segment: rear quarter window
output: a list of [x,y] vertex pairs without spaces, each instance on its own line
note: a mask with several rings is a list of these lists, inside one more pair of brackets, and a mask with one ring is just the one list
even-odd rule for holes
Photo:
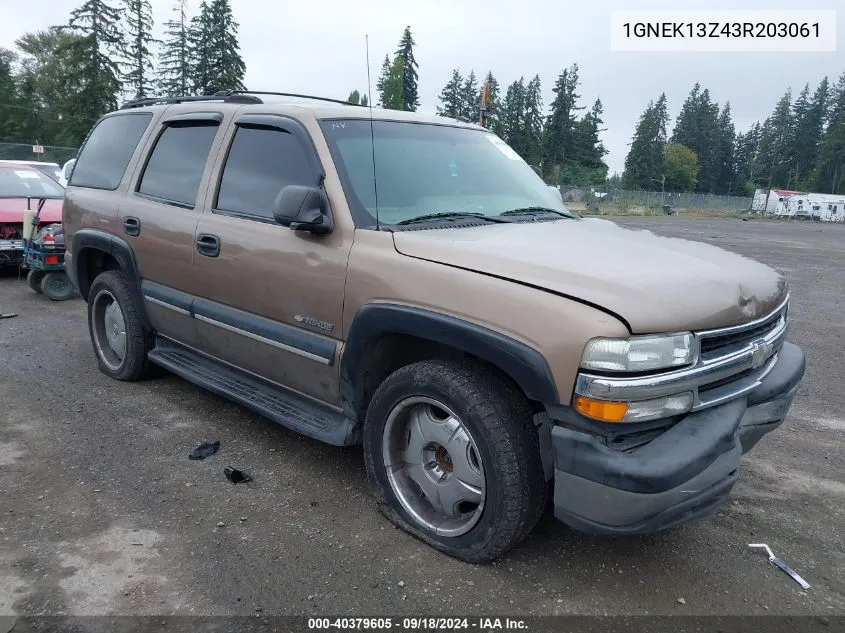
[[69,185],[74,186],[110,190],[116,189],[121,181],[133,154],[152,118],[151,113],[134,113],[109,116],[101,120],[92,131],[81,151],[73,170]]

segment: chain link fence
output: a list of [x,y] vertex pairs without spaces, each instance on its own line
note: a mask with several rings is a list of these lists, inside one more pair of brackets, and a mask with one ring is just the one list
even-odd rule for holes
[[751,207],[752,197],[694,193],[680,193],[653,191],[625,190],[616,190],[602,191],[597,188],[575,188],[561,191],[564,201],[569,204],[601,213],[639,213],[643,214],[656,212],[661,213],[667,208],[675,211],[694,210],[737,212],[748,211]]
[[48,145],[40,145],[44,152],[39,154],[33,152],[33,144],[0,141],[0,160],[25,160],[57,163],[60,167],[67,161],[77,156],[78,147],[71,147]]

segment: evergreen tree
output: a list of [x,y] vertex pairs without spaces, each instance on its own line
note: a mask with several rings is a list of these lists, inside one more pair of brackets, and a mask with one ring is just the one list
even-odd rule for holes
[[212,29],[212,62],[216,72],[218,89],[228,89],[241,90],[245,89],[243,82],[246,69],[245,64],[241,56],[238,38],[238,31],[239,25],[234,19],[229,0],[212,0],[210,6]]
[[843,73],[829,94],[830,106],[828,111],[829,123],[825,132],[819,149],[816,167],[812,180],[813,187],[823,192],[838,194],[845,193],[845,73]]
[[749,195],[753,193],[755,187],[753,181],[753,166],[760,142],[761,128],[760,123],[755,123],[746,133],[737,135],[735,143],[732,165],[733,183],[730,190],[736,195]]
[[152,55],[151,48],[155,41],[152,36],[153,23],[152,10],[149,0],[123,0],[126,12],[127,60],[128,71],[125,76],[125,87],[133,94],[133,98],[138,99],[149,96],[153,92],[152,81]]
[[521,155],[526,162],[533,167],[540,169],[542,164],[543,124],[544,119],[543,114],[541,84],[540,77],[536,75],[527,85],[524,92],[522,127],[522,141],[523,145]]
[[576,104],[581,96],[576,93],[579,82],[577,64],[573,64],[559,75],[552,90],[555,96],[551,105],[551,111],[546,123],[544,145],[544,164],[564,166],[575,162],[573,158],[575,129],[578,111],[584,109]]
[[384,96],[389,78],[391,67],[391,63],[388,56],[386,54],[382,65],[379,78],[377,81],[376,86],[377,92],[379,96],[379,105],[383,108],[385,103]]
[[0,47],[0,96],[0,139],[19,138],[22,131],[20,123],[23,118],[21,114],[23,108],[14,76],[12,70],[13,65],[17,60],[17,54],[10,50]]
[[488,104],[488,128],[497,135],[502,136],[501,111],[501,103],[499,91],[499,85],[496,79],[490,70],[484,80],[484,84],[489,85]]
[[789,150],[793,144],[793,135],[794,125],[791,106],[791,91],[787,91],[778,102],[772,115],[766,119],[761,128],[761,136],[758,151],[754,165],[755,182],[768,189],[773,188],[786,188],[790,178],[790,159]]
[[608,153],[600,138],[603,121],[601,117],[603,112],[603,106],[600,99],[597,99],[591,109],[581,120],[576,122],[573,138],[573,150],[571,154],[572,159],[562,173],[564,182],[574,184],[589,184],[598,185],[604,183],[607,177],[608,166],[604,161],[604,156]]
[[216,84],[216,73],[213,65],[212,46],[213,32],[214,28],[210,8],[207,1],[203,0],[200,5],[198,13],[191,19],[187,37],[190,66],[190,72],[193,92],[200,94],[209,94],[213,92]]
[[164,23],[165,31],[165,37],[159,59],[159,69],[160,91],[167,96],[188,95],[192,87],[191,52],[189,46],[189,23],[187,15],[187,0],[177,0],[174,8],[175,18]]
[[501,132],[500,136],[521,156],[525,156],[525,145],[523,141],[524,124],[524,110],[525,88],[524,78],[522,77],[508,86],[502,105]]
[[359,91],[355,88],[350,94],[347,99],[347,102],[353,104],[359,104],[361,99]]
[[117,98],[122,89],[121,72],[118,60],[125,59],[126,46],[119,26],[120,12],[106,0],[86,0],[80,7],[72,11],[68,27],[81,37],[65,40],[55,54],[69,58],[68,74],[64,79],[65,83],[79,87],[78,93],[70,105],[68,127],[84,129],[83,136],[100,116],[117,107]]
[[708,192],[718,194],[725,194],[736,192],[733,188],[735,180],[733,160],[736,138],[735,129],[731,116],[731,109],[729,101],[722,109],[717,122],[715,137],[712,144],[711,185]]
[[696,83],[684,103],[672,134],[670,141],[688,147],[697,155],[699,170],[696,182],[696,191],[705,192],[727,191],[730,181],[725,182],[721,180],[722,176],[718,153],[721,145],[720,140],[719,106],[711,100],[708,89],[702,91],[700,84]]
[[806,187],[811,173],[815,166],[827,116],[829,83],[826,76],[817,88],[812,97],[809,96],[809,84],[806,85],[793,106],[793,118],[794,124],[793,145],[790,150],[791,158],[790,167],[792,174],[792,186],[796,189]]
[[472,71],[462,84],[460,98],[460,116],[466,120],[476,122],[479,116],[480,98],[480,91],[475,73]]
[[665,94],[661,94],[657,102],[650,102],[640,119],[633,137],[630,150],[625,161],[625,169],[622,179],[623,187],[627,189],[654,189],[655,181],[660,182],[663,176],[664,164],[664,152],[667,139],[667,134],[666,130],[668,122],[667,100]]
[[437,109],[437,113],[442,116],[450,118],[456,118],[460,116],[462,105],[462,90],[464,85],[464,81],[459,69],[453,69],[452,77],[442,90],[439,96],[441,104]]
[[367,94],[362,94],[360,98],[360,105],[365,106],[365,107],[369,106],[369,98]]
[[404,31],[395,55],[401,62],[401,68],[403,69],[402,84],[402,107],[397,109],[409,111],[415,111],[420,104],[418,94],[418,65],[415,59],[413,49],[415,43],[411,33],[410,26],[407,26]]

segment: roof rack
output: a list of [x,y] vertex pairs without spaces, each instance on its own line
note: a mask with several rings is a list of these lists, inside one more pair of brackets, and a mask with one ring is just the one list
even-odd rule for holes
[[328,102],[352,106],[361,106],[361,104],[352,103],[348,101],[326,97],[296,93],[265,91],[240,90],[224,90],[215,94],[220,94],[234,97],[240,95],[246,96],[258,95],[281,96],[308,99]]
[[256,96],[245,94],[235,93],[231,91],[222,91],[209,95],[166,97],[151,97],[138,99],[126,102],[120,106],[121,110],[148,106],[160,104],[174,104],[186,102],[219,101],[234,103],[245,103],[260,104],[264,102]]

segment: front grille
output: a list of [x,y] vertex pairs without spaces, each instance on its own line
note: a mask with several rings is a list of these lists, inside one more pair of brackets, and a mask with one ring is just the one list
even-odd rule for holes
[[700,343],[700,351],[702,359],[708,360],[731,353],[748,345],[754,341],[763,338],[781,325],[786,317],[787,306],[785,305],[762,321],[750,324],[746,327],[740,326],[733,328],[726,328],[721,331],[704,332],[699,335]]

